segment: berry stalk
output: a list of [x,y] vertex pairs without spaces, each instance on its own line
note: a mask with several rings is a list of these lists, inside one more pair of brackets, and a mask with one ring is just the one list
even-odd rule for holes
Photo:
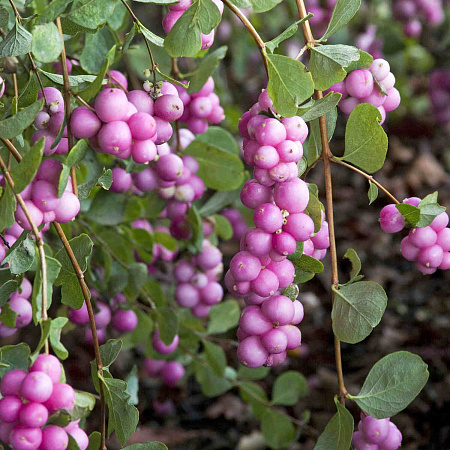
[[[322,147],[322,158],[324,165],[325,188],[326,198],[326,208],[329,227],[330,255],[331,259],[332,285],[337,289],[339,282],[336,246],[334,224],[333,199],[332,180],[330,162],[333,156],[329,147],[327,128],[325,116],[319,117],[319,123]],[[339,391],[338,396],[340,403],[345,405],[345,398],[347,394],[344,381],[340,342],[334,334],[334,341],[335,357]],[[307,45],[314,46],[315,42],[308,19],[301,24],[303,32]],[[295,0],[299,14],[301,20],[307,16],[304,0]],[[322,91],[315,91],[316,100],[320,100],[323,96]],[[332,290],[332,302],[334,303],[335,294]]]

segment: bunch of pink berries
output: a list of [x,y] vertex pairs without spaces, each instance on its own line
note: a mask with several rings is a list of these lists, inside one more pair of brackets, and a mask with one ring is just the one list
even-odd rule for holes
[[[44,155],[47,156],[54,154],[66,154],[68,150],[67,127],[65,127],[60,142],[52,148],[59,131],[64,121],[65,116],[64,109],[64,100],[61,93],[58,89],[51,87],[44,87],[46,103],[41,111],[37,115],[33,123],[37,129],[33,134],[30,142],[33,146],[40,138],[45,137]],[[43,93],[39,90],[38,99],[43,98]]]
[[405,35],[413,37],[417,37],[421,36],[423,24],[433,27],[440,25],[445,20],[445,15],[442,0],[395,0],[393,6],[394,16],[403,22],[403,28]]
[[143,164],[154,160],[158,154],[156,146],[166,142],[171,138],[173,131],[170,122],[179,119],[183,113],[184,109],[183,103],[179,97],[178,92],[172,84],[163,81],[159,90],[157,86],[149,88],[149,92],[142,90],[133,90],[126,93],[121,89],[108,87],[100,92],[97,96],[94,103],[94,111],[84,106],[76,108],[73,112],[71,118],[71,131],[76,138],[83,139],[88,138],[92,148],[99,152],[111,154],[123,159],[127,159],[131,156],[136,163]]
[[[417,269],[424,274],[433,274],[437,269],[446,270],[450,269],[450,228],[446,226],[450,223],[448,213],[444,212],[436,216],[430,225],[423,227],[414,227],[410,229],[408,236],[403,239],[401,243],[401,252],[404,258],[410,261],[417,262]],[[391,204],[384,207],[380,213],[380,225],[383,230],[388,233],[393,233],[401,231],[406,225],[405,219],[395,205]],[[415,197],[403,200],[404,203],[417,207],[422,199]]]
[[220,212],[220,216],[221,215],[228,219],[228,220],[232,226],[233,230],[233,239],[240,240],[246,233],[249,229],[249,227],[245,221],[245,220],[241,213],[238,209],[231,207],[227,207]]
[[[32,182],[20,194],[24,201],[27,210],[35,226],[38,227],[42,224],[48,224],[54,221],[61,223],[65,223],[74,219],[79,212],[80,208],[80,203],[78,198],[73,192],[72,179],[69,177],[64,193],[58,198],[58,185],[59,179],[62,169],[62,164],[55,159],[47,159],[42,162]],[[31,226],[21,206],[19,204],[15,212],[15,217],[17,225],[13,231],[15,233],[19,233],[20,229],[31,230]],[[49,226],[43,228],[43,232],[47,230]]]
[[32,284],[24,277],[20,286],[20,292],[18,291],[12,293],[9,299],[9,304],[11,308],[16,314],[16,322],[14,327],[10,328],[2,323],[0,323],[0,337],[7,337],[12,336],[16,332],[18,328],[22,328],[28,325],[32,319],[32,307],[29,299],[32,293]]
[[[301,333],[297,325],[303,320],[304,314],[303,305],[297,300],[293,301],[284,295],[273,295],[260,303],[252,304],[247,300],[248,305],[242,311],[237,332],[237,336],[240,343],[237,352],[240,362],[247,367],[254,368],[264,365],[271,367],[279,364],[286,359],[286,351],[295,349],[301,345]],[[250,300],[256,296],[250,296]]]
[[[112,322],[112,328],[121,333],[125,333],[132,332],[136,327],[138,323],[138,318],[135,312],[131,309],[122,308],[127,302],[125,297],[122,293],[117,293],[112,302],[112,309],[106,302],[96,301],[96,308],[98,311],[94,313],[94,318],[97,331],[97,336],[100,343],[106,342],[107,336],[107,326]],[[89,325],[89,316],[86,303],[79,309],[69,308],[68,313],[69,320],[76,325]],[[85,339],[88,344],[92,344],[92,333],[91,328],[87,326],[85,330]],[[99,294],[92,287],[90,290],[92,297],[99,298]]]
[[175,299],[179,305],[186,308],[190,308],[192,313],[197,317],[206,317],[209,313],[211,306],[219,303],[223,297],[223,289],[219,282],[223,269],[221,250],[204,239],[202,251],[191,258],[184,258],[180,259],[174,268],[173,273],[174,277],[177,282],[175,293]]
[[39,355],[28,373],[19,369],[11,370],[4,375],[0,384],[0,390],[3,397],[0,401],[0,440],[4,443],[10,445],[13,450],[66,450],[69,440],[68,433],[74,438],[81,450],[85,450],[89,443],[88,435],[78,426],[78,421],[71,422],[68,426],[64,428],[46,423],[49,417],[61,410],[71,412],[75,404],[75,391],[69,384],[59,382],[62,372],[59,360],[51,355]]
[[[399,105],[401,100],[399,92],[394,86],[395,82],[395,77],[390,70],[390,65],[385,59],[375,59],[369,69],[361,69],[355,70],[349,73],[345,80],[330,87],[328,91],[338,92],[342,94],[342,98],[339,104],[340,109],[348,116],[359,103],[369,103],[378,108],[382,117],[380,124],[384,123],[386,117],[386,113],[395,110]],[[377,81],[386,90],[387,96],[378,86]]]
[[[192,4],[192,0],[182,0],[177,3],[168,5],[168,11],[165,15],[163,19],[162,24],[164,30],[167,35],[170,31],[183,14]],[[206,34],[201,33],[202,47],[200,48],[205,49],[211,47],[214,41],[215,30],[213,29],[210,33]],[[224,6],[221,0],[211,0],[217,7],[221,15],[223,14]]]
[[358,431],[354,432],[352,440],[352,446],[357,450],[396,450],[400,447],[402,440],[402,434],[394,423],[391,422],[389,418],[383,419],[376,419],[361,413],[361,419],[358,425]]
[[184,105],[184,112],[179,121],[185,124],[192,133],[199,134],[206,132],[209,124],[218,124],[225,118],[224,110],[220,105],[220,98],[213,92],[215,85],[213,78],[209,77],[207,81],[199,92],[189,94],[183,87],[175,86]]

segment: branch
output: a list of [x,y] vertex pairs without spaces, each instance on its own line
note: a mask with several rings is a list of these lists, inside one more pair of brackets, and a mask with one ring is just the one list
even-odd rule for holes
[[[73,135],[72,135],[70,126],[71,108],[70,96],[71,90],[70,81],[68,73],[67,63],[67,59],[64,41],[63,31],[62,30],[60,16],[55,21],[61,37],[62,45],[62,51],[60,56],[61,64],[62,64],[64,93],[65,107],[65,113],[67,130],[68,142],[68,151],[70,152],[74,144]],[[72,185],[73,189],[73,193],[78,197],[78,189],[76,177],[76,167],[72,166],[70,170]]]
[[392,194],[382,185],[370,175],[359,169],[351,165],[333,157],[330,160],[335,163],[339,164],[348,168],[358,173],[374,184],[386,194],[394,203],[398,204],[400,203],[394,195]]
[[264,42],[256,30],[244,14],[233,4],[228,0],[222,0],[225,5],[240,19],[243,24],[247,29],[254,39],[259,48],[262,57],[266,72],[268,75],[268,66],[267,57],[265,51],[265,44]]
[[[337,256],[334,222],[333,199],[332,181],[331,174],[330,161],[333,157],[329,146],[327,128],[325,117],[324,115],[319,118],[319,124],[322,147],[322,154],[321,158],[324,164],[324,171],[326,198],[326,206],[327,218],[329,226],[330,253],[331,259],[332,284],[337,288],[339,283]],[[339,388],[338,397],[341,404],[345,405],[345,399],[347,392],[344,382],[342,363],[340,342],[334,334],[334,343],[336,367]],[[306,43],[313,47],[315,42],[308,19],[301,23]],[[296,0],[296,3],[300,19],[306,18],[307,13],[304,0]],[[316,100],[323,98],[322,92],[315,90]],[[334,304],[334,291],[332,291],[332,301]]]
[[[36,244],[38,248],[40,264],[42,273],[41,277],[42,281],[42,320],[47,320],[47,298],[48,294],[47,287],[47,267],[45,255],[44,244],[41,235],[30,214],[21,195],[15,192],[14,182],[8,169],[0,155],[0,167],[8,184],[13,192],[18,204],[20,205],[30,225],[36,240]],[[48,339],[46,339],[44,344],[45,348],[45,353],[49,354],[49,348]]]

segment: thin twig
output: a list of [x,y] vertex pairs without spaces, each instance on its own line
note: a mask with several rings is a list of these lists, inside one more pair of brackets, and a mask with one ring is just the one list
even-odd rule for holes
[[[48,295],[47,286],[47,268],[44,245],[41,235],[30,214],[20,193],[15,193],[14,181],[8,169],[0,155],[0,167],[7,182],[13,192],[18,204],[19,204],[25,215],[31,228],[36,240],[36,244],[38,248],[40,262],[41,266],[42,296],[42,320],[48,320],[47,309],[47,299]],[[48,339],[46,339],[44,343],[45,353],[49,354],[49,348]]]
[[[331,261],[332,283],[337,289],[339,282],[337,256],[334,223],[333,198],[332,181],[331,175],[330,160],[333,156],[329,147],[327,127],[324,115],[319,118],[319,124],[322,147],[322,154],[321,158],[324,164],[324,170],[327,218],[329,226],[330,251]],[[341,404],[345,405],[345,399],[347,392],[344,381],[340,342],[334,334],[334,343],[336,367],[339,388],[338,397]],[[314,46],[315,42],[308,19],[301,24],[306,43],[310,47]],[[307,15],[304,0],[296,0],[296,3],[300,19],[304,19]],[[321,91],[315,91],[316,100],[320,100],[323,96]],[[332,301],[334,304],[334,291],[332,291]]]
[[[36,76],[38,80],[40,87],[45,103],[46,105],[47,103],[47,99],[45,93],[43,84],[41,79],[36,65],[32,56],[30,52],[28,52],[27,55],[30,61],[32,68],[32,69]],[[21,18],[20,14],[15,5],[13,1],[14,0],[9,0],[9,2],[12,7],[17,20],[20,24],[22,19]]]
[[266,72],[268,75],[268,65],[267,56],[265,52],[265,44],[261,37],[251,23],[243,13],[233,4],[228,0],[222,0],[225,5],[236,15],[247,29],[254,39],[260,50]]
[[394,203],[398,204],[400,203],[396,197],[392,194],[372,176],[357,168],[345,162],[335,158],[336,157],[332,157],[330,160],[335,163],[339,164],[348,168],[352,170],[361,175],[374,184],[388,196]]
[[[72,150],[74,143],[73,136],[71,132],[70,122],[71,114],[71,104],[70,100],[71,89],[70,82],[67,65],[67,59],[64,41],[64,37],[62,29],[60,17],[57,17],[55,21],[57,27],[59,31],[62,43],[62,51],[60,57],[62,67],[63,77],[63,85],[65,105],[65,113],[67,130],[68,142],[68,151]],[[76,167],[72,166],[70,170],[73,192],[78,198],[78,189],[76,177]]]

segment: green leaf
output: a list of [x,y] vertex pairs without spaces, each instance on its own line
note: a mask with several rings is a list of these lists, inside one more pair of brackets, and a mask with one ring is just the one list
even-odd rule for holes
[[[69,75],[69,81],[72,89],[78,86],[83,83],[92,83],[97,78],[93,75],[77,75],[75,76]],[[62,86],[64,85],[64,80],[62,75],[53,73],[47,72],[39,68],[37,69],[53,82]],[[102,81],[106,84],[108,82],[105,80]]]
[[325,40],[334,34],[348,23],[354,16],[359,9],[361,5],[361,0],[339,0],[334,7],[332,15],[326,31],[320,40]]
[[31,105],[23,109],[13,116],[6,119],[0,121],[0,138],[7,139],[12,139],[22,133],[28,126],[32,124],[39,111],[43,108],[44,101],[42,98]]
[[192,205],[189,209],[187,216],[187,218],[192,228],[193,235],[191,240],[192,244],[197,252],[202,252],[203,234],[203,226],[201,217],[195,205]]
[[138,394],[139,387],[138,370],[136,365],[134,365],[132,369],[128,375],[126,376],[125,381],[127,383],[127,387],[126,391],[130,396],[130,403],[134,405],[138,405],[139,401]]
[[153,321],[150,314],[146,313],[139,309],[135,311],[138,317],[138,324],[131,334],[131,343],[135,346],[141,343],[149,341],[149,336],[153,329]]
[[[227,46],[222,46],[212,52],[207,54],[201,61],[198,67],[192,74],[189,78],[190,83],[188,90],[189,93],[197,92],[201,89],[208,79],[215,71],[219,65],[220,61],[225,57],[227,50]],[[221,128],[218,129],[225,131]]]
[[50,333],[49,337],[50,343],[55,354],[58,358],[63,360],[67,358],[69,354],[67,350],[61,342],[61,332],[63,327],[67,324],[68,320],[66,317],[58,317],[53,319],[51,323],[50,329]]
[[9,263],[11,273],[16,274],[21,274],[30,269],[35,259],[35,243],[27,231],[24,231],[20,237],[16,241],[6,255],[1,264]]
[[0,229],[3,230],[12,226],[15,222],[14,213],[16,209],[16,200],[14,194],[8,184],[7,184],[5,188],[2,193],[2,197],[0,199]]
[[302,253],[299,257],[295,251],[293,254],[289,255],[288,260],[289,258],[295,267],[305,272],[314,273],[319,273],[323,272],[324,267],[322,263],[318,260],[312,257]]
[[218,7],[210,0],[197,0],[186,10],[170,31],[164,42],[164,47],[171,57],[177,57],[185,56],[192,57],[196,55],[201,49],[202,44],[201,39],[201,33],[207,34],[219,24],[221,17]]
[[227,300],[223,302],[216,305],[212,306],[209,316],[208,334],[216,334],[223,333],[227,331],[232,328],[236,327],[238,323],[240,315],[240,308],[236,300]]
[[205,144],[210,145],[228,153],[239,155],[240,150],[238,145],[232,134],[226,130],[220,127],[214,126],[210,126],[206,132],[197,136],[195,140],[198,142],[201,142]]
[[352,267],[350,274],[351,281],[353,281],[359,274],[362,268],[360,259],[357,253],[354,249],[350,248],[349,248],[344,255],[344,258],[348,259],[351,263]]
[[373,366],[368,375],[359,394],[356,396],[349,395],[349,397],[356,402],[361,409],[374,418],[379,419],[391,417],[403,410],[411,403],[420,392],[427,382],[429,376],[428,367],[419,356],[413,354],[405,351],[400,351],[388,355],[381,359]]
[[334,398],[337,409],[337,413],[332,418],[325,428],[321,435],[319,437],[314,450],[349,450],[351,444],[354,426],[354,421],[350,412]]
[[118,339],[110,339],[100,347],[100,354],[102,361],[103,367],[109,368],[117,358],[122,348],[122,341]]
[[102,377],[99,373],[99,377],[105,388],[105,396],[109,412],[109,421],[112,422],[112,426],[116,433],[118,439],[122,446],[124,445],[135,431],[139,420],[139,411],[130,402],[130,395],[126,392],[127,386],[126,382],[118,379],[108,378]]
[[82,68],[89,73],[99,73],[103,66],[107,54],[114,44],[114,40],[110,32],[107,28],[103,28],[94,34],[90,34],[86,35],[85,42],[80,59],[80,63]]
[[385,292],[381,286],[374,282],[370,281],[359,281],[352,284],[338,288],[339,290],[332,288],[335,293],[335,298],[332,311],[333,329],[334,333],[339,340],[349,343],[356,343],[365,339],[380,322],[387,305],[387,297]]
[[[42,314],[42,276],[41,267],[40,263],[37,267],[35,278],[33,284],[32,298],[33,316],[34,323],[37,324],[41,320]],[[49,309],[52,303],[53,285],[59,274],[61,267],[61,265],[59,261],[47,255],[46,254],[47,274],[47,305]]]
[[251,382],[243,382],[239,384],[239,391],[242,398],[244,402],[249,403],[252,407],[253,412],[256,418],[261,419],[262,416],[267,408],[265,405],[269,403],[267,395],[264,389],[259,385],[255,383]]
[[10,328],[14,328],[16,324],[17,312],[13,311],[10,305],[10,303],[6,303],[3,307],[0,313],[0,322],[3,323],[6,327]]
[[298,29],[298,25],[304,22],[314,16],[310,12],[306,17],[292,24],[279,35],[275,38],[270,41],[265,43],[265,47],[269,50],[272,54],[276,48],[284,41],[288,39],[294,35]]
[[31,51],[37,60],[42,62],[47,63],[57,60],[63,49],[63,43],[58,29],[54,23],[50,22],[45,24],[35,26],[32,31]]
[[21,192],[31,183],[35,176],[42,160],[45,143],[45,139],[41,138],[34,145],[23,157],[20,163],[13,168],[10,173],[14,181],[14,185],[16,192]]
[[101,443],[101,435],[99,432],[95,431],[91,433],[89,437],[89,445],[86,450],[99,450]]
[[310,192],[309,201],[307,206],[304,212],[310,216],[314,223],[314,232],[316,233],[320,230],[321,226],[322,212],[322,205],[317,196]]
[[[61,264],[61,269],[57,279],[55,281],[55,285],[62,285],[61,294],[61,302],[75,309],[80,309],[84,302],[84,297],[76,274],[65,249],[61,248],[56,254],[55,257]],[[89,237],[85,234],[82,234],[68,241],[70,244],[80,268],[83,273],[86,271],[89,259],[92,252],[93,243]]]
[[272,392],[272,404],[290,406],[292,406],[298,403],[299,399],[307,394],[308,390],[305,377],[301,373],[294,371],[287,371],[277,378],[274,384]]
[[86,154],[88,150],[88,145],[86,140],[82,139],[77,142],[67,155],[64,161],[62,166],[62,170],[60,174],[58,186],[58,197],[62,196],[67,186],[68,181],[70,174],[70,169],[77,164],[83,159]]
[[203,204],[199,211],[202,217],[207,217],[222,210],[225,207],[233,203],[239,198],[240,194],[240,190],[239,188],[232,191],[228,191],[216,192]]
[[236,154],[232,154],[211,143],[207,144],[196,139],[184,150],[184,154],[192,155],[199,162],[199,169],[197,174],[204,182],[206,186],[217,191],[230,191],[238,188],[243,184],[245,177],[245,170],[241,158]]
[[239,364],[239,368],[237,374],[238,379],[255,380],[263,379],[267,377],[268,373],[270,372],[270,368],[268,367],[262,366],[258,368],[249,368],[241,364]]
[[312,75],[314,82],[315,89],[323,91],[327,89],[332,85],[337,83],[343,80],[347,73],[344,69],[353,61],[358,61],[360,57],[359,50],[355,47],[339,44],[335,45],[327,45],[315,47],[309,46],[310,52],[310,60],[308,68]]
[[297,284],[293,283],[292,284],[286,287],[283,292],[283,295],[289,298],[293,301],[298,298],[299,293],[299,289]]
[[231,224],[227,218],[221,215],[215,213],[214,217],[215,225],[214,223],[215,232],[217,233],[218,237],[224,240],[228,240],[232,238],[233,236],[233,228]]
[[268,446],[273,449],[278,449],[288,446],[295,438],[295,429],[290,419],[285,415],[277,411],[266,407],[261,419],[261,430]]
[[8,372],[12,370],[17,369],[27,371],[29,367],[30,348],[24,343],[19,343],[21,344],[4,346],[0,348],[0,379]]
[[312,107],[305,113],[300,116],[307,122],[314,120],[326,114],[335,108],[343,95],[339,93],[331,92],[321,99],[316,101]]
[[179,0],[134,0],[135,2],[144,3],[149,3],[161,5],[166,5],[175,4],[179,2]]
[[75,0],[69,13],[67,19],[76,24],[89,29],[96,29],[105,23],[114,11],[116,1],[108,0]]
[[59,16],[64,12],[67,7],[73,0],[52,0],[48,5],[44,11],[38,16],[36,20],[36,24],[39,25],[46,23],[52,22]]
[[[123,448],[123,450],[168,450],[167,446],[164,444],[160,442],[152,441],[154,442],[141,443],[133,444],[129,446]],[[137,1],[143,1],[141,0],[134,0]],[[162,0],[157,0],[160,1]]]
[[0,28],[4,28],[8,26],[9,20],[9,13],[7,9],[5,7],[1,6],[0,7]]
[[[306,154],[308,166],[310,166],[319,159],[322,153],[322,145],[320,131],[319,120],[315,118],[310,124],[310,134],[304,146]],[[325,115],[326,121],[328,138],[329,142],[333,136],[336,125],[337,119],[337,109],[335,108],[330,111]]]
[[[361,69],[368,69],[371,65],[373,61],[373,59],[372,55],[360,49],[358,49],[359,53],[359,60],[355,61],[353,61],[346,67],[345,68],[346,72],[349,73],[354,70]],[[385,88],[380,85],[380,89],[382,90]],[[376,83],[378,82],[374,79]]]
[[167,302],[167,301],[166,297],[165,297],[159,281],[153,278],[149,278],[146,283],[145,286],[145,290],[148,291],[153,301],[156,305],[157,306],[164,306]]
[[147,265],[143,263],[134,263],[128,267],[128,282],[127,286],[123,292],[126,296],[129,301],[134,301],[138,296],[148,277],[148,272]]
[[94,98],[100,90],[102,86],[105,81],[105,75],[108,70],[110,66],[113,62],[115,57],[116,46],[113,46],[107,53],[100,71],[95,79],[92,79],[89,85],[77,94],[84,100],[88,102]]
[[378,197],[378,192],[379,194],[378,188],[374,183],[369,180],[369,189],[368,191],[369,205],[373,203]]
[[262,13],[268,11],[272,9],[282,1],[283,0],[248,0],[250,4],[249,6],[240,6],[237,4],[242,4],[240,5],[247,3],[240,0],[233,0],[233,3],[240,7],[245,8],[252,7],[253,12],[258,13]]
[[95,397],[91,394],[87,392],[79,391],[75,391],[75,402],[73,410],[70,413],[71,420],[77,420],[85,416],[86,414],[94,409],[96,401]]
[[30,52],[32,36],[23,26],[18,23],[17,18],[14,26],[7,35],[0,43],[0,57],[5,57],[18,56],[23,55]]
[[0,307],[1,307],[9,300],[10,296],[13,292],[17,291],[18,287],[18,285],[17,281],[13,280],[8,280],[8,281],[1,285],[0,288]]
[[229,380],[224,377],[217,375],[209,365],[204,361],[199,360],[195,359],[193,365],[195,376],[202,389],[202,391],[206,396],[211,397],[215,397],[223,394],[232,388],[233,384]]
[[267,54],[269,80],[267,89],[269,95],[273,102],[273,108],[281,115],[285,117],[293,117],[297,112],[298,106],[306,100],[311,97],[314,91],[314,84],[310,73],[305,71],[305,66],[300,62],[284,56],[276,54]]
[[79,199],[84,199],[88,198],[92,190],[95,186],[99,186],[108,191],[113,181],[112,177],[112,173],[111,169],[102,168],[100,172],[94,172],[89,174],[89,180],[83,183],[78,186],[78,193]]
[[207,359],[213,371],[219,376],[223,376],[227,363],[226,355],[223,349],[219,346],[205,339],[203,342]]
[[128,51],[128,49],[132,42],[136,34],[140,32],[140,30],[138,26],[133,21],[133,24],[131,28],[127,34],[125,36],[121,51],[123,55],[124,54]]
[[153,234],[154,239],[155,243],[161,244],[163,246],[167,249],[171,251],[175,251],[177,248],[177,241],[170,234],[160,231],[154,231]]
[[164,39],[156,35],[146,28],[142,23],[138,22],[138,26],[141,32],[147,40],[159,47],[163,47],[164,45]]
[[88,219],[98,224],[112,226],[122,223],[126,207],[127,197],[121,194],[112,194],[103,190],[99,190],[93,199],[89,210],[86,215]]
[[167,345],[171,344],[173,341],[175,336],[178,332],[178,317],[172,309],[168,307],[158,307],[156,310],[156,314],[159,331],[161,340]]
[[406,221],[413,226],[414,226],[419,222],[420,218],[420,212],[419,208],[415,207],[415,206],[404,203],[399,203],[401,204],[396,204],[396,207],[400,212]]
[[351,163],[369,173],[373,173],[381,169],[385,161],[388,145],[388,139],[386,134],[380,124],[381,119],[381,115],[377,108],[367,102],[356,106],[351,113],[347,123],[345,135],[345,150],[344,155],[340,159]]

